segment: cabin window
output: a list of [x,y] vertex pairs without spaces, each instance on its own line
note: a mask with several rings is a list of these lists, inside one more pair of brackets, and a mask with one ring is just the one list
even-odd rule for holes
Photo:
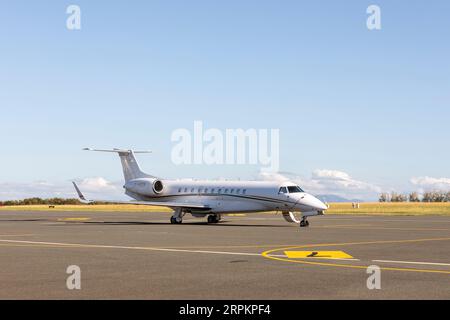
[[180,193],[182,189],[183,188],[179,188],[178,191],[178,193]]
[[228,189],[224,189],[226,190],[223,192],[228,193]]
[[222,191],[222,189],[220,187],[218,190],[219,195]]
[[232,189],[231,188],[230,193],[233,193],[234,191],[234,189]]
[[237,189],[236,192],[238,195],[240,193],[240,189]]
[[279,194],[285,193],[284,194],[288,192],[286,187],[280,187],[279,192]]
[[194,193],[195,192],[195,188],[191,188],[191,193]]
[[287,187],[289,192],[290,193],[294,193],[305,192],[298,186],[289,186]]
[[205,188],[205,189],[204,193],[208,193],[208,188]]
[[215,191],[215,189],[213,187],[211,190],[211,193],[214,193]]
[[185,187],[184,192],[187,193],[187,188],[186,189]]
[[201,193],[203,189],[202,188],[198,188],[198,193]]

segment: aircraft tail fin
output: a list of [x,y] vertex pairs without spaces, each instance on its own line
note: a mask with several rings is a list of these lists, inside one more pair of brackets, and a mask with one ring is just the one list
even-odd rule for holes
[[135,157],[135,153],[151,153],[151,151],[139,151],[120,149],[100,149],[84,148],[83,150],[89,151],[108,152],[118,153],[119,157],[120,157],[124,176],[125,182],[127,182],[130,180],[138,178],[157,178],[153,176],[145,173],[141,169]]

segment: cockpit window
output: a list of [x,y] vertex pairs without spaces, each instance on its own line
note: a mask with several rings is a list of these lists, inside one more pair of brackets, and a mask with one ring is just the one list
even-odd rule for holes
[[281,187],[279,190],[279,194],[283,193],[287,193],[287,188],[285,187]]
[[304,192],[299,186],[289,186],[287,187],[289,192],[289,193],[293,193]]

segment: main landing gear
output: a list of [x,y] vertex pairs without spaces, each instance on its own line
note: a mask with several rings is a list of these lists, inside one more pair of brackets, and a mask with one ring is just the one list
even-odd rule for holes
[[185,214],[185,212],[180,209],[176,209],[172,217],[170,219],[171,224],[181,224],[182,222],[183,217]]
[[299,225],[301,226],[299,227],[308,227],[309,225],[309,221],[308,223],[307,217],[303,217],[302,220],[301,220]]
[[180,224],[182,223],[182,219],[177,219],[177,218],[172,216],[170,219],[171,224]]
[[213,215],[208,215],[207,221],[209,224],[218,223],[221,219],[220,215],[215,214]]

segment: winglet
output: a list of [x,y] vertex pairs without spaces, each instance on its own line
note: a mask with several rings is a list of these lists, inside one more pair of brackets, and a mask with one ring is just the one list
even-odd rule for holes
[[87,204],[92,203],[94,202],[91,200],[87,200],[82,193],[75,182],[73,180],[72,182],[78,195],[80,202]]

